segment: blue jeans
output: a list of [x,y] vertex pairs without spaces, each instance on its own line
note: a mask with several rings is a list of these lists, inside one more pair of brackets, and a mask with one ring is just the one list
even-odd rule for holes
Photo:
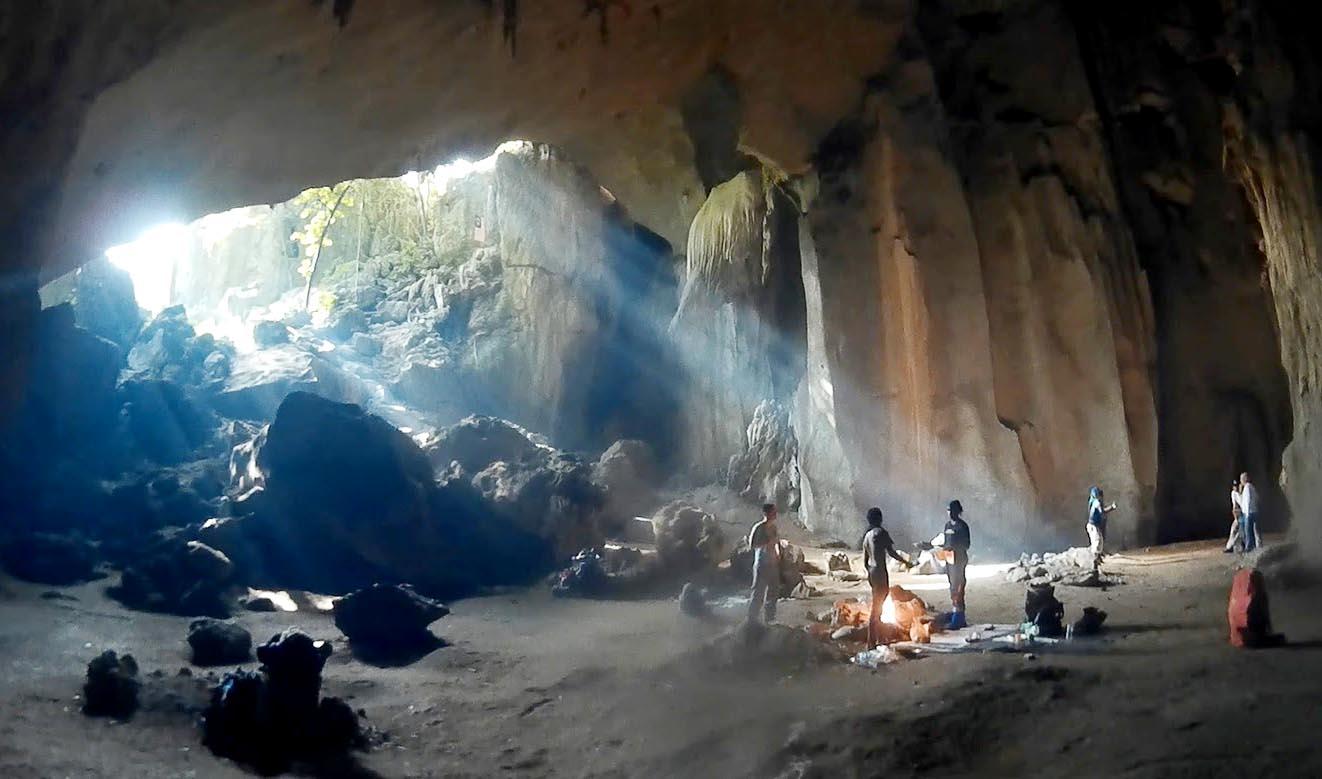
[[1241,516],[1241,537],[1244,551],[1248,552],[1256,549],[1256,513],[1248,513]]

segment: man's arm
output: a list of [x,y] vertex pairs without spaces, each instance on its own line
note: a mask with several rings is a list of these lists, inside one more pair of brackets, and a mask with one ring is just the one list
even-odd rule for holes
[[895,549],[893,545],[887,547],[887,554],[905,566],[912,567],[913,563],[906,557],[900,555]]

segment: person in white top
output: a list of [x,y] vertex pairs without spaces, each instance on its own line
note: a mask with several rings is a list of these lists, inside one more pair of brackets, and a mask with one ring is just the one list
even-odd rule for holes
[[[1228,540],[1224,549],[1224,553],[1233,553],[1241,542],[1242,538],[1241,534],[1242,514],[1240,506],[1240,483],[1238,479],[1232,479],[1230,491],[1230,499],[1232,514],[1232,520],[1229,530]],[[1255,545],[1261,546],[1261,534],[1255,523]]]
[[1244,552],[1251,552],[1258,547],[1257,520],[1259,509],[1259,500],[1257,491],[1251,482],[1250,475],[1246,472],[1240,475],[1240,486],[1238,494],[1238,503],[1240,511],[1240,533]]

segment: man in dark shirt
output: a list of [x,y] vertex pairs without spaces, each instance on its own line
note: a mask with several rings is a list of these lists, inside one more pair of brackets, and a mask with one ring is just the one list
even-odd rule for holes
[[753,578],[748,615],[749,622],[757,622],[759,611],[765,610],[765,621],[773,622],[776,614],[776,602],[780,593],[779,557],[780,553],[778,530],[776,525],[777,511],[774,504],[768,503],[762,506],[763,518],[753,526],[748,539],[749,547],[754,553]]
[[870,527],[863,539],[863,562],[871,589],[872,596],[868,627],[868,643],[870,648],[876,647],[880,640],[880,619],[882,607],[889,594],[889,577],[884,558],[887,554],[907,567],[912,567],[913,563],[899,554],[894,548],[892,538],[882,526],[883,514],[879,508],[873,507],[867,513],[867,520]]
[[971,543],[969,524],[962,518],[963,509],[959,500],[952,500],[948,506],[949,519],[943,531],[944,539],[941,546],[951,554],[946,566],[952,606],[952,612],[948,628],[953,629],[964,628],[967,624],[965,609],[966,571],[968,564],[968,553]]

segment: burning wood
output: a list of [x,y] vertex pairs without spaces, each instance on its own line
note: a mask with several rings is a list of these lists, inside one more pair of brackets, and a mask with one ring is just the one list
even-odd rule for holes
[[[933,627],[933,621],[923,600],[910,591],[898,586],[891,586],[888,596],[882,605],[880,618],[883,623],[881,637],[884,644],[908,639],[920,643],[929,643]],[[836,628],[852,626],[865,628],[869,618],[870,604],[856,599],[845,599],[834,602],[831,625]]]

